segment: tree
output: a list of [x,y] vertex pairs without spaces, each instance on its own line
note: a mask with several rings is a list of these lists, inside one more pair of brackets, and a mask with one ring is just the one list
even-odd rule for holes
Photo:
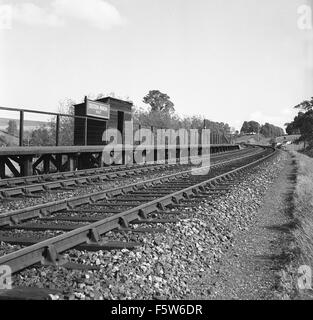
[[306,100],[299,104],[300,105],[295,106],[296,109],[301,109],[301,110],[291,123],[287,124],[287,126],[286,131],[291,132],[293,133],[297,131],[300,132],[301,136],[299,140],[304,141],[304,145],[307,141],[309,143],[309,147],[312,148],[313,146],[313,98],[312,96],[311,100]]
[[313,147],[313,111],[312,109],[304,113],[303,112],[299,112],[297,116],[295,117],[293,122],[292,124],[293,128],[298,129],[299,129],[301,135],[300,140],[305,142],[307,141],[308,142],[310,147]]
[[16,121],[12,120],[9,120],[7,130],[6,128],[7,133],[13,136],[17,136],[18,134],[18,130]]
[[42,125],[41,127],[32,131],[30,138],[30,145],[33,146],[51,146],[55,145],[55,138],[51,133],[51,128],[45,125]]
[[[52,146],[56,144],[56,116],[52,116],[47,123],[32,131],[28,133],[29,144],[33,146]],[[69,116],[60,116],[59,129],[59,146],[68,146],[73,145],[74,137],[74,118]],[[74,107],[75,101],[68,99],[63,100],[59,104],[58,112],[62,114],[74,115]]]
[[250,122],[244,121],[243,126],[242,124],[241,132],[245,134],[250,133],[258,133],[260,129],[260,124],[258,122],[254,121],[248,121]]
[[267,138],[270,137],[271,137],[272,132],[271,131],[271,125],[268,123],[264,123],[266,124],[262,125],[260,132],[263,136]]
[[291,123],[287,123],[285,124],[286,128],[286,133],[289,135],[293,135],[300,134],[300,131],[298,127],[297,129],[292,121]]
[[295,108],[301,109],[305,111],[307,111],[312,110],[313,106],[313,98],[312,96],[311,100],[306,100],[294,107]]
[[163,93],[158,90],[152,90],[143,98],[143,102],[150,105],[151,107],[151,112],[163,112],[171,114],[175,111],[174,107],[174,103],[170,101],[170,97],[168,95]]
[[[74,119],[73,117],[61,116],[60,118],[59,135],[59,145],[65,146],[68,145],[73,145],[74,139]],[[59,113],[65,114],[74,115],[74,105],[77,103],[73,100],[71,99],[66,99],[60,102],[59,103]],[[50,120],[50,125],[52,136],[56,137],[56,119],[54,118]]]
[[6,140],[5,137],[0,135],[0,147],[6,147],[8,145]]
[[245,134],[252,133],[260,133],[266,137],[268,138],[272,137],[275,138],[279,136],[284,135],[284,130],[281,128],[268,123],[265,123],[265,124],[261,126],[258,122],[254,121],[244,121],[244,122],[241,129],[241,133]]
[[277,126],[275,126],[269,123],[266,123],[261,127],[260,132],[264,137],[269,138],[275,138],[284,135],[284,130],[281,128]]
[[226,123],[220,123],[211,121],[206,119],[202,116],[198,115],[188,116],[179,116],[175,113],[171,113],[155,112],[145,110],[141,108],[134,108],[133,113],[133,119],[135,127],[140,125],[144,127],[150,128],[152,126],[156,128],[173,129],[185,128],[186,129],[200,129],[204,128],[210,129],[212,134],[229,135],[230,131],[230,126]]
[[244,121],[244,122],[241,128],[240,132],[245,134],[246,133],[250,132],[249,131],[249,125],[247,121]]
[[138,126],[150,128],[151,127],[168,129],[167,128],[179,129],[179,121],[180,121],[179,117],[175,114],[171,114],[164,112],[154,112],[145,110],[141,108],[134,108],[133,111],[133,118],[134,124]]
[[250,132],[248,133],[258,133],[260,129],[260,124],[258,122],[254,121],[249,121],[249,128]]

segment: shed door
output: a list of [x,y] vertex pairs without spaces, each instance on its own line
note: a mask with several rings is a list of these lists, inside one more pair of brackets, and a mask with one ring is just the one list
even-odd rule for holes
[[118,141],[118,143],[123,143],[124,139],[124,112],[120,111],[118,111],[118,119],[117,128],[121,134],[122,138],[122,141]]

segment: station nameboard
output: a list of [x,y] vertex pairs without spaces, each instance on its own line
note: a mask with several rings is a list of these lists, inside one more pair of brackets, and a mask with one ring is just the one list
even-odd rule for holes
[[102,118],[107,119],[111,118],[110,117],[110,106],[109,104],[96,101],[93,101],[87,100],[86,105],[86,115],[89,116]]

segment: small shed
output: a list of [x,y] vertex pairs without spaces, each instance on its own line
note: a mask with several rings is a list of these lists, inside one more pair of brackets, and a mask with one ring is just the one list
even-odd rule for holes
[[[88,117],[87,121],[83,118],[75,118],[74,131],[74,145],[103,145],[102,137],[105,130],[109,128],[117,128],[121,133],[124,141],[125,132],[125,121],[130,121],[132,118],[132,108],[133,104],[130,102],[110,97],[107,97],[95,100],[91,100],[86,97],[83,103],[74,106],[74,115]],[[118,141],[118,143],[122,143],[123,141]]]

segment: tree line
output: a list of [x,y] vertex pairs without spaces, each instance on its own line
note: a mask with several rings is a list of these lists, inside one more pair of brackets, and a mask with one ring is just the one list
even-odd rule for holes
[[[211,133],[222,136],[227,137],[235,130],[226,123],[211,121],[200,115],[186,116],[180,116],[176,113],[175,106],[168,95],[157,90],[152,90],[141,100],[149,107],[145,108],[139,108],[134,105],[132,117],[133,116],[134,129],[137,129],[139,126],[148,128],[177,129],[181,128],[192,129],[199,129],[206,128],[211,130]],[[55,145],[56,139],[56,118],[54,115],[47,123],[40,126],[40,127],[29,132],[24,132],[24,145],[35,146],[51,146]],[[59,130],[59,145],[73,145],[74,137],[74,117],[69,117],[61,116]],[[67,99],[60,103],[58,112],[64,114],[74,115],[74,105],[78,103],[71,99]],[[17,128],[14,123],[10,123],[10,132],[16,134]],[[105,94],[99,94],[95,96],[89,96],[90,99],[99,99],[106,96]],[[110,93],[108,96],[115,97],[115,93]],[[128,98],[117,97],[117,98],[129,100]]]
[[201,129],[203,128],[210,129],[212,133],[228,136],[235,130],[226,123],[222,122],[215,122],[207,119],[203,116],[199,115],[187,116],[181,116],[176,113],[175,106],[168,95],[157,90],[152,90],[143,98],[143,102],[148,105],[148,109],[134,107],[133,116],[134,125],[140,125],[144,127],[150,127],[168,129],[177,129],[181,128],[190,129]]
[[313,96],[310,100],[306,100],[299,104],[293,107],[300,110],[297,115],[292,122],[286,124],[286,131],[289,135],[294,134],[300,134],[299,141],[303,141],[305,147],[313,148]]
[[258,122],[254,121],[244,121],[244,122],[241,128],[241,134],[256,134],[258,133],[263,135],[264,137],[269,138],[275,138],[284,135],[285,133],[283,129],[277,126],[273,125],[269,123],[265,123],[264,125],[260,125]]

